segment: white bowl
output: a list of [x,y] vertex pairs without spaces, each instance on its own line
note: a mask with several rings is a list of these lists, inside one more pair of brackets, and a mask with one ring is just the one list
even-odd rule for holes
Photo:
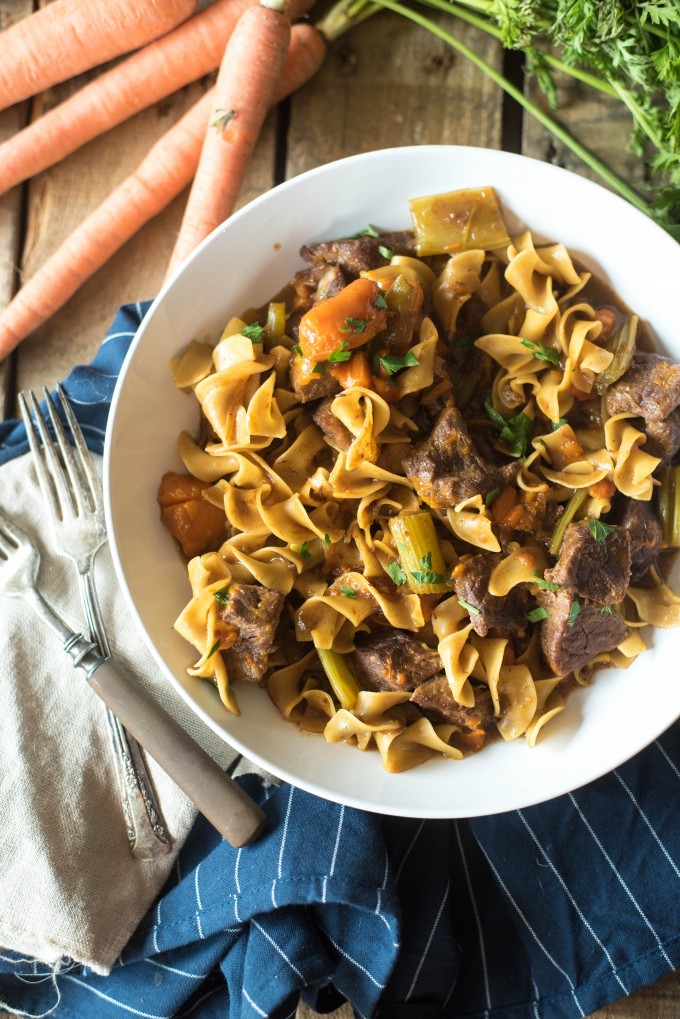
[[354,156],[305,173],[268,192],[234,215],[203,243],[159,294],[132,344],[116,389],[106,439],[105,488],[109,534],[118,576],[134,616],[162,674],[211,728],[240,752],[282,778],[320,796],[373,811],[405,816],[448,818],[489,814],[533,804],[577,788],[616,767],[650,743],[680,715],[679,632],[656,630],[652,646],[629,669],[600,672],[591,688],[574,691],[564,712],[548,724],[536,747],[530,750],[522,739],[508,744],[498,742],[462,762],[434,759],[406,774],[385,774],[378,753],[362,753],[348,746],[327,744],[320,736],[303,735],[283,720],[263,690],[240,683],[236,689],[243,715],[235,718],[224,710],[212,685],[185,675],[194,651],[170,627],[190,596],[185,568],[160,520],[155,497],[162,473],[182,467],[175,446],[181,428],[196,429],[197,402],[175,389],[166,364],[194,338],[217,337],[228,318],[248,306],[263,304],[302,264],[298,254],[301,244],[351,234],[371,222],[387,230],[411,227],[407,199],[463,187],[491,185],[497,190],[513,230],[525,224],[541,239],[561,241],[590,268],[606,279],[633,310],[646,319],[664,350],[680,359],[676,301],[680,268],[680,245],[633,207],[597,185],[553,165],[502,152],[465,147],[431,146],[391,149]]

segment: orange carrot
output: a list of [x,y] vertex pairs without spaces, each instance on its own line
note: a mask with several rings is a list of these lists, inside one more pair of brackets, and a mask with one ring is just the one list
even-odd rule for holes
[[[19,291],[0,316],[0,359],[4,358],[22,340],[51,317],[95,271],[107,262],[143,225],[171,202],[190,182],[198,165],[209,113],[214,103],[214,88],[203,96],[152,148],[134,173],[119,185],[97,209],[93,211]],[[289,51],[274,99],[278,101],[302,85],[318,70],[325,56],[325,45],[321,36],[310,24],[293,26]]]
[[[212,5],[157,41],[143,48],[94,80],[0,145],[0,194],[51,166],[94,138],[177,90],[217,69],[230,36],[240,16],[255,0],[216,0]],[[295,0],[288,12],[292,21],[311,7],[310,0]]]
[[197,0],[145,0],[144,4],[132,0],[55,0],[47,6],[16,22],[0,34],[0,110],[153,40],[174,28],[194,12]]
[[282,70],[290,38],[290,24],[280,0],[262,0],[258,6],[248,9],[241,17],[226,48],[217,79],[215,101],[194,181],[190,193],[178,237],[169,264],[167,276],[171,275],[183,261],[233,210],[252,153]]

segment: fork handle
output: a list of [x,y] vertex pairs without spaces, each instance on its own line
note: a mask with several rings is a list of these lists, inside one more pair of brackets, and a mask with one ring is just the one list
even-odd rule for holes
[[238,847],[251,843],[261,834],[266,817],[263,811],[175,721],[165,710],[146,693],[133,677],[110,659],[103,660],[97,655],[90,655],[89,660],[79,663],[90,686],[146,750],[186,794],[195,805],[231,845]]

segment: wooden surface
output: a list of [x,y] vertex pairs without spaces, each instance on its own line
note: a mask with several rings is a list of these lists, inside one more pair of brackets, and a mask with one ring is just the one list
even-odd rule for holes
[[[326,63],[316,80],[270,116],[256,152],[241,199],[243,203],[280,181],[324,162],[366,150],[411,144],[452,143],[511,149],[554,162],[588,176],[587,170],[531,118],[521,117],[482,73],[428,33],[395,15],[384,13],[371,19],[332,45]],[[209,83],[201,81],[90,144],[58,166],[0,198],[0,304],[5,305],[22,277],[28,277],[87,213],[134,168],[151,143],[176,120]],[[119,303],[152,297],[160,284],[182,212],[183,197],[143,229],[51,321],[26,341],[11,359],[0,366],[0,395],[6,416],[14,416],[18,389],[54,384],[76,363],[91,359]],[[583,88],[561,83],[559,119],[631,183],[642,180],[642,169],[626,151],[628,119],[620,109],[601,99],[585,98]],[[596,1019],[680,1019],[680,975],[675,974],[597,1012]],[[25,121],[67,96],[80,82],[60,86],[47,95],[0,114],[0,139],[9,135]],[[474,29],[457,24],[455,32],[498,69],[503,68],[503,54],[494,42]],[[31,9],[31,0],[0,0],[0,24]],[[506,56],[508,72],[518,75],[521,62]],[[352,1013],[347,1006],[332,1014],[339,1019],[349,1019]],[[432,18],[453,26],[451,18],[433,13]],[[298,1018],[315,1015],[301,1005]]]

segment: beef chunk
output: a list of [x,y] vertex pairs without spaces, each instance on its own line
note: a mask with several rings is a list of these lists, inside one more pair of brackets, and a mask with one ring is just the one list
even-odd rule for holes
[[197,479],[190,475],[167,472],[162,478],[158,494],[162,522],[172,535],[179,543],[183,553],[187,559],[219,547],[226,535],[226,521],[223,509],[215,506],[203,498],[203,492],[212,485]]
[[327,371],[322,374],[314,374],[311,381],[303,383],[301,371],[302,359],[293,351],[289,364],[289,377],[290,385],[300,402],[304,403],[329,396],[333,396],[340,392],[341,387],[338,381]]
[[641,416],[648,421],[664,421],[680,403],[680,364],[670,357],[638,351],[634,354],[630,368],[622,377],[607,390],[606,402],[609,415],[625,413]]
[[409,232],[397,233],[384,234],[377,237],[360,237],[325,241],[309,246],[302,246],[300,253],[301,257],[311,264],[326,263],[336,265],[353,277],[359,276],[362,271],[367,271],[389,263],[389,259],[382,255],[379,248],[386,247],[398,254],[415,255],[415,246],[413,234]]
[[565,676],[584,665],[597,655],[614,649],[627,636],[628,628],[617,611],[605,612],[600,606],[579,602],[578,612],[574,609],[577,599],[567,590],[562,589],[556,592],[541,591],[537,597],[548,613],[548,617],[541,624],[540,638],[544,657],[556,675]]
[[613,530],[600,540],[594,537],[586,521],[568,524],[557,565],[545,573],[546,579],[558,584],[579,596],[602,605],[619,604],[623,599],[630,581],[631,567],[630,537],[625,529],[614,526]]
[[481,553],[464,561],[465,569],[454,579],[454,589],[457,596],[473,608],[470,612],[470,620],[476,633],[481,636],[508,636],[523,634],[527,626],[527,612],[529,608],[529,592],[525,584],[516,585],[506,596],[500,597],[489,594],[488,589],[489,580],[493,569],[503,556]]
[[441,670],[442,664],[439,654],[409,635],[399,630],[377,630],[369,635],[357,637],[355,650],[351,655],[351,668],[360,685],[371,690],[392,690],[396,691],[413,690],[420,684]]
[[680,407],[678,407],[663,421],[649,421],[645,423],[644,428],[648,437],[642,448],[644,452],[661,459],[663,466],[671,463],[680,448]]
[[467,708],[458,704],[453,697],[447,676],[443,673],[419,685],[414,692],[411,698],[435,723],[446,722],[471,730],[484,728],[493,723],[493,705],[490,691],[485,687],[475,687],[475,704],[473,708]]
[[336,265],[328,265],[324,270],[318,281],[317,289],[314,296],[314,305],[325,298],[336,296],[347,284],[346,278],[340,267]]
[[621,530],[625,530],[629,534],[632,573],[631,580],[635,584],[646,574],[650,566],[655,562],[662,548],[662,527],[656,515],[648,502],[626,498],[623,510],[618,517],[618,523]]
[[429,505],[436,508],[452,506],[478,493],[483,495],[502,484],[499,471],[481,457],[469,435],[465,422],[457,408],[450,407],[443,410],[427,439],[415,447],[414,451],[403,460],[403,468],[419,496]]
[[344,451],[348,450],[353,440],[353,436],[349,430],[331,411],[332,398],[328,397],[317,406],[312,415],[314,421],[335,446]]
[[227,626],[236,628],[238,635],[235,643],[224,654],[230,678],[258,684],[267,671],[269,654],[272,649],[284,602],[283,595],[256,584],[233,583],[228,590],[227,599],[220,611],[220,617]]

